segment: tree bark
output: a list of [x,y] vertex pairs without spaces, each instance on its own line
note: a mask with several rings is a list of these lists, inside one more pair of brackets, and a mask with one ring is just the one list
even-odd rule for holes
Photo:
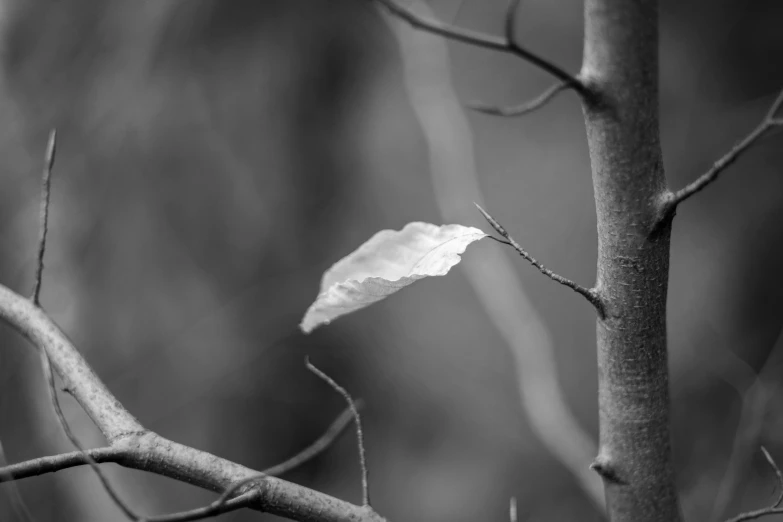
[[599,385],[600,451],[592,467],[604,478],[608,517],[614,522],[679,521],[681,516],[674,480],[670,438],[670,404],[667,360],[666,313],[671,221],[659,225],[662,208],[668,195],[659,140],[658,99],[658,8],[656,0],[585,0],[585,45],[581,77],[591,93],[583,102],[597,212],[598,246],[597,289],[604,304],[604,316],[597,320],[597,338]]

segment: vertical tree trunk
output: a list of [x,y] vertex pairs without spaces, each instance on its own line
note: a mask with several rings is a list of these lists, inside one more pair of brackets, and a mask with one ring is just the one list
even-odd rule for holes
[[598,242],[597,288],[605,304],[605,315],[597,322],[600,428],[600,451],[593,466],[604,478],[608,515],[613,522],[678,521],[681,517],[673,476],[669,424],[669,393],[666,333],[666,304],[669,266],[670,222],[657,228],[661,205],[668,193],[664,176],[659,138],[658,103],[658,0],[585,0],[585,49],[581,75],[593,94],[583,104],[590,153],[597,214]]

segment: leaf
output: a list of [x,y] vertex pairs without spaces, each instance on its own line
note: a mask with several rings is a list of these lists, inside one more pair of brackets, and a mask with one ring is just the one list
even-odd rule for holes
[[379,232],[353,252],[333,265],[323,276],[319,295],[307,311],[300,325],[303,332],[308,333],[322,324],[329,324],[333,319],[368,306],[394,293],[420,279],[430,276],[443,276],[460,261],[460,256],[469,244],[488,236],[477,228],[455,225],[438,226],[421,222],[411,222],[400,231],[384,230]]

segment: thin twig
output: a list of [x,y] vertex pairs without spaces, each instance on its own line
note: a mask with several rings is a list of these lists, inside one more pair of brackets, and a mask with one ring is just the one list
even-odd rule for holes
[[768,516],[779,514],[783,514],[783,508],[763,508],[758,510],[746,512],[726,521],[727,522],[742,522],[750,520],[758,519],[763,517]]
[[776,501],[771,507],[775,508],[779,507],[783,501],[783,474],[768,451],[764,446],[761,446],[761,450],[765,457],[767,461],[773,470],[776,476],[779,489],[780,489],[778,497]]
[[[352,410],[349,406],[340,414],[320,437],[309,446],[303,450],[287,460],[263,471],[264,475],[279,476],[301,466],[321,453],[331,446],[337,438],[341,435],[354,419],[354,415]],[[363,404],[361,400],[356,400],[356,406],[357,410],[362,408]]]
[[269,476],[264,475],[259,475],[246,478],[233,484],[216,500],[209,505],[185,511],[146,518],[139,522],[184,522],[198,520],[233,511],[249,506],[255,500],[255,496],[259,493],[256,489],[252,489],[236,497],[232,498],[234,494],[243,487],[255,482],[261,481]]
[[783,90],[781,90],[760,124],[738,143],[727,153],[713,164],[711,168],[690,184],[671,195],[666,203],[667,209],[664,216],[671,216],[673,211],[679,204],[702,190],[717,179],[719,175],[731,165],[746,151],[768,133],[771,129],[783,126],[783,117],[776,117],[777,113],[783,105]]
[[[40,228],[34,289],[32,295],[31,300],[36,307],[40,307],[40,293],[41,289],[47,237],[52,167],[54,163],[56,148],[56,130],[51,130],[49,137],[45,157],[45,163],[43,175],[40,217]],[[73,433],[62,411],[58,397],[54,375],[48,353],[44,349],[40,349],[41,364],[47,384],[51,403],[55,414],[63,431],[72,444],[80,451],[85,451]],[[110,497],[123,513],[131,520],[139,520],[140,518],[117,494],[97,464],[86,452],[85,457]]]
[[95,460],[84,449],[72,431],[62,411],[58,397],[54,375],[48,355],[45,350],[41,350],[41,361],[45,377],[48,383],[48,387],[51,403],[60,425],[63,431],[74,447],[78,449],[84,456],[87,463],[92,469],[101,483],[108,495],[121,511],[130,519],[135,521],[142,520],[119,496]]
[[31,299],[36,306],[39,306],[40,293],[42,282],[43,263],[45,252],[48,222],[51,180],[52,169],[54,164],[56,149],[56,130],[52,129],[49,135],[45,156],[44,168],[42,179],[42,191],[40,211],[40,230],[34,288]]
[[[265,470],[260,473],[237,482],[225,490],[217,500],[206,506],[187,511],[148,518],[144,522],[183,522],[202,519],[211,516],[242,508],[252,502],[255,491],[250,490],[235,498],[231,497],[242,488],[254,482],[263,480],[271,476],[278,476],[301,466],[326,450],[341,435],[354,419],[353,411],[350,407],[345,409],[318,439],[306,448],[289,459]],[[356,409],[363,407],[361,401],[357,401]]]
[[474,204],[492,227],[502,236],[507,239],[507,244],[511,246],[525,259],[532,265],[549,278],[573,290],[586,298],[597,310],[599,316],[603,317],[604,313],[604,305],[598,293],[593,289],[586,288],[576,283],[553,272],[537,261],[518,244],[498,221],[496,220],[479,205],[475,202]]
[[761,450],[776,476],[778,485],[782,489],[774,503],[766,508],[760,509],[743,513],[727,521],[728,522],[742,522],[777,514],[783,514],[783,510],[780,506],[783,501],[783,473],[767,450],[761,445]]
[[[419,15],[414,12],[408,7],[401,5],[395,0],[375,0],[392,14],[405,21],[416,28],[467,44],[514,55],[519,57],[538,67],[553,76],[567,83],[569,87],[584,95],[589,94],[587,86],[578,78],[550,61],[535,54],[525,49],[507,37],[499,37],[451,25],[435,19]],[[518,2],[513,1],[507,13],[506,20],[507,32],[514,36],[514,28],[508,29],[509,22],[517,8]]]
[[507,117],[514,117],[528,114],[544,106],[550,101],[559,93],[569,88],[569,83],[564,80],[553,85],[533,99],[518,105],[505,107],[487,104],[482,102],[474,102],[467,105],[471,109],[483,113],[491,115]]
[[[31,522],[34,520],[32,515],[26,505],[17,485],[13,483],[8,486],[7,490],[11,506],[18,517],[26,522]],[[3,467],[0,470],[0,482],[12,482],[13,478],[7,470],[7,463],[2,443],[0,441],[0,463]]]
[[8,465],[0,469],[0,483],[18,480],[55,472],[70,468],[89,464],[88,456],[98,463],[118,462],[127,456],[127,450],[107,447],[72,452],[50,456],[41,457]]
[[330,377],[312,364],[308,358],[306,358],[306,367],[312,372],[328,384],[344,398],[353,414],[355,422],[357,437],[357,441],[362,478],[362,490],[363,506],[370,507],[368,468],[367,468],[361,420],[356,404],[347,390],[339,385]]

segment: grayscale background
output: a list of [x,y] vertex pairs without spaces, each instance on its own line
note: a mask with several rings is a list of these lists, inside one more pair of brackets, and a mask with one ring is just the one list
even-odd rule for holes
[[[317,293],[322,272],[381,228],[398,229],[411,220],[443,223],[433,193],[425,143],[404,88],[397,42],[369,0],[4,0],[0,2],[0,282],[27,294],[33,281],[41,168],[48,129],[59,129],[42,305],[66,331],[109,387],[140,421],[163,436],[260,469],[287,458],[316,438],[344,406],[341,398],[303,368],[305,354],[366,403],[363,418],[375,509],[393,521],[507,521],[508,497],[517,496],[522,521],[601,520],[574,480],[533,435],[520,408],[511,356],[458,267],[446,277],[423,281],[378,304],[303,336],[296,326]],[[769,502],[775,482],[758,449],[761,443],[783,461],[783,139],[780,133],[754,148],[710,188],[681,207],[674,225],[669,315],[675,458],[686,518],[708,519],[737,434],[744,438],[737,481],[722,517]],[[667,177],[675,188],[695,178],[758,122],[783,84],[783,3],[775,0],[664,0],[661,17],[661,109]],[[480,182],[489,209],[534,256],[558,272],[587,286],[594,281],[596,249],[595,214],[581,108],[575,95],[566,92],[541,111],[520,119],[499,119],[469,112]],[[582,299],[513,257],[525,289],[551,333],[568,402],[583,426],[597,436],[594,312]],[[0,327],[0,440],[10,463],[72,449],[53,418],[35,351],[6,326]],[[460,99],[512,103],[536,95],[552,80],[515,58],[449,43],[453,83]],[[82,467],[16,483],[36,521],[123,521],[88,468]],[[518,25],[524,44],[576,73],[581,59],[582,7],[578,0],[527,0]],[[164,478],[106,465],[118,490],[140,512],[153,514],[196,507],[215,495]],[[325,454],[285,478],[354,502],[361,500],[355,441],[350,432]],[[506,3],[499,0],[437,0],[430,4],[441,19],[499,34]],[[63,406],[84,445],[102,445],[101,435],[70,396]],[[752,415],[740,419],[742,401],[760,371],[764,392],[751,396]],[[0,486],[0,521],[15,521],[5,483]],[[470,248],[466,258],[505,247],[485,240]],[[245,510],[222,517],[227,521],[271,519]],[[477,213],[471,225],[490,230]]]

